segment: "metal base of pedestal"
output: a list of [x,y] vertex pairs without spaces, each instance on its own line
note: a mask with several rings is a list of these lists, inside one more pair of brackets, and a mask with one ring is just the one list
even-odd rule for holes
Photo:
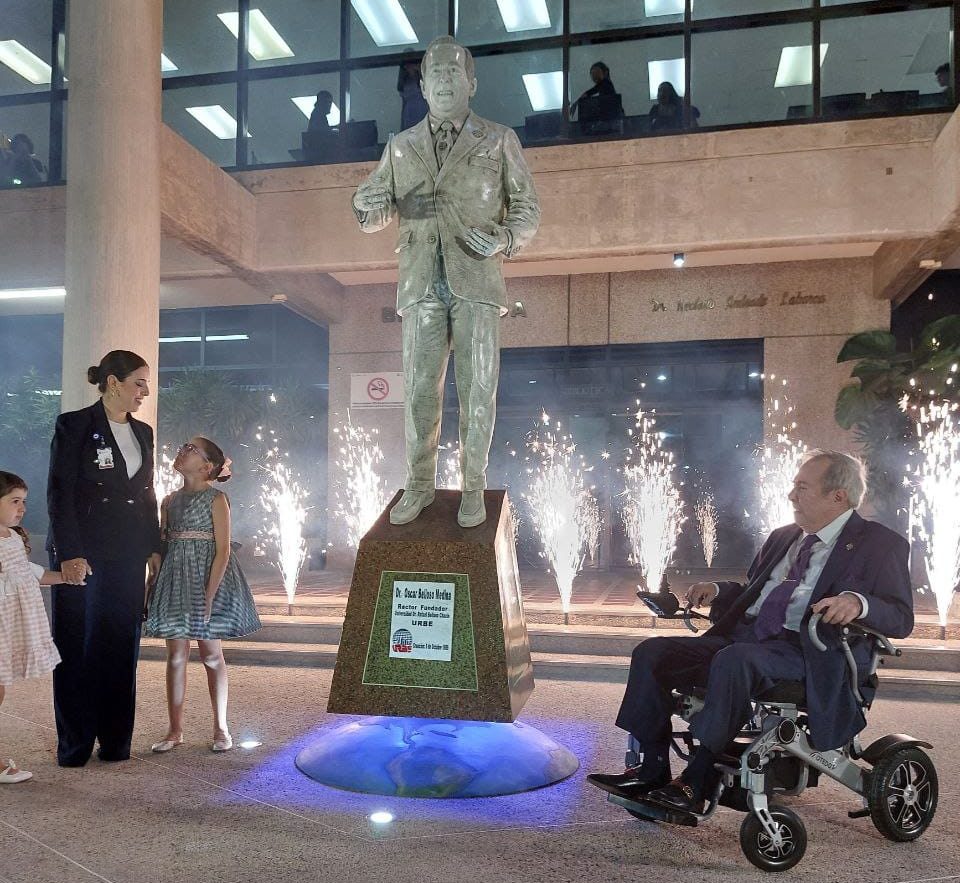
[[412,718],[369,717],[325,728],[315,742],[297,754],[296,765],[303,773],[318,782],[341,790],[404,797],[435,798],[489,797],[527,791],[554,784],[572,775],[580,765],[575,755],[535,728],[519,723],[493,723]]

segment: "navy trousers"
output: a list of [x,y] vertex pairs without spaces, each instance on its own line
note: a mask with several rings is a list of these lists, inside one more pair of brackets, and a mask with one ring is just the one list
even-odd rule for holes
[[[86,577],[86,586],[57,585],[52,588],[52,633],[62,660],[53,675],[55,713],[58,736],[58,763],[62,766],[83,766],[91,756],[95,741],[99,742],[99,757],[110,762],[129,758],[135,716],[136,674],[144,600],[145,560],[140,557],[113,561],[89,560],[94,575]],[[59,562],[52,562],[54,569],[59,569]]]
[[783,632],[781,637],[758,642],[751,623],[740,622],[730,636],[655,637],[643,641],[633,651],[628,681],[616,724],[633,735],[643,745],[662,745],[669,741],[672,730],[670,690],[706,686],[704,709],[691,720],[690,729],[701,745],[715,754],[720,754],[750,718],[750,699],[777,680],[803,680],[805,673],[803,651],[796,633]]

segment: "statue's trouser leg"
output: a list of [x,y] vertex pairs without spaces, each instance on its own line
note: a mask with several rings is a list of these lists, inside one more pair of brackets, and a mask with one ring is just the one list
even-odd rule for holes
[[498,307],[454,298],[450,310],[453,339],[455,372],[459,404],[459,434],[461,457],[462,489],[466,491],[481,490],[486,487],[486,472],[496,416],[496,398],[500,364],[499,353],[500,312]]
[[405,395],[405,436],[407,467],[406,490],[428,491],[436,488],[437,450],[441,422],[444,380],[450,349],[449,312],[446,305],[437,301],[423,301],[404,310],[402,321],[403,366]]

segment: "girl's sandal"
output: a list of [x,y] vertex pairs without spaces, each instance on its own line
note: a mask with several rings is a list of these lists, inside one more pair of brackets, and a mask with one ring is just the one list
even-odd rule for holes
[[20,769],[13,760],[9,760],[7,766],[0,774],[0,784],[13,784],[25,781],[31,779],[33,776],[32,772]]

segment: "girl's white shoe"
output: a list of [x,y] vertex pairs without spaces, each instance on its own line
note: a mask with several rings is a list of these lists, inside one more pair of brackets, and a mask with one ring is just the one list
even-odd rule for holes
[[181,737],[178,739],[165,739],[153,744],[150,750],[154,753],[166,753],[183,743],[183,738]]
[[217,736],[214,740],[211,747],[213,752],[225,752],[231,750],[233,747],[233,742],[231,734],[227,733]]
[[32,772],[20,769],[13,760],[9,760],[7,766],[0,774],[0,784],[13,784],[25,781],[31,779],[33,776]]

